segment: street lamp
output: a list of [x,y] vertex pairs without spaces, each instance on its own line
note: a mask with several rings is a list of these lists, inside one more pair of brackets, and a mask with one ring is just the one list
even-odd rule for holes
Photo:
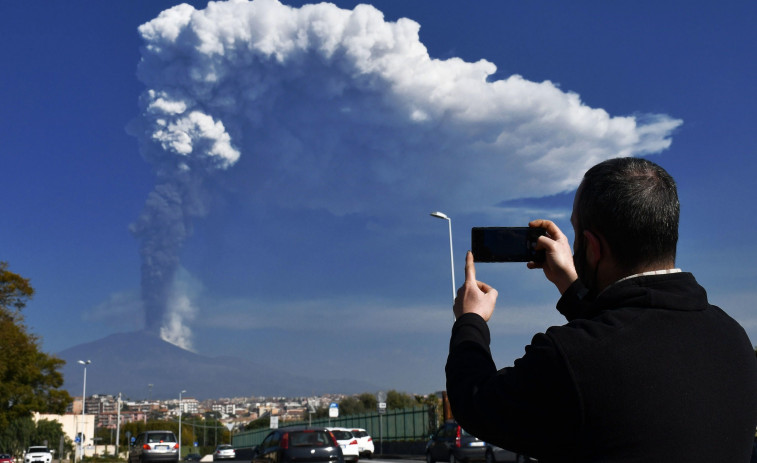
[[454,270],[454,265],[453,252],[452,239],[451,218],[445,214],[437,211],[438,212],[432,212],[430,215],[437,218],[443,219],[447,221],[449,226],[450,257],[451,268],[452,284],[452,288],[453,304],[455,299],[456,293],[456,288]]
[[[91,364],[91,360],[79,360],[78,363],[84,366],[83,386],[82,403],[82,426],[84,426],[85,415],[86,393],[86,377],[87,365]],[[80,440],[79,444],[80,450],[80,460],[83,460],[84,444],[84,433],[85,429],[84,428],[80,434]]]
[[181,439],[182,431],[182,427],[181,423],[182,417],[182,394],[187,392],[185,391],[187,390],[182,390],[179,394],[179,427],[178,446],[179,444],[178,459],[180,462],[181,458],[181,445],[182,437]]

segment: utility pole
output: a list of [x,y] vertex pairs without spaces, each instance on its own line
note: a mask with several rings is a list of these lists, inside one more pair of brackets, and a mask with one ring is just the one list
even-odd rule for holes
[[121,408],[121,394],[119,391],[117,402],[117,417],[116,440],[116,458],[118,458],[120,454],[120,430]]

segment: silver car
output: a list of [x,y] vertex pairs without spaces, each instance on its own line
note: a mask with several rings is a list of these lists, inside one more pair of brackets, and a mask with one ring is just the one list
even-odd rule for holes
[[231,445],[226,444],[222,445],[218,445],[213,454],[213,461],[228,459],[232,460],[236,458],[235,450]]
[[176,437],[172,431],[147,431],[138,435],[130,447],[129,454],[129,463],[146,463],[155,461],[177,463],[178,461],[179,444]]

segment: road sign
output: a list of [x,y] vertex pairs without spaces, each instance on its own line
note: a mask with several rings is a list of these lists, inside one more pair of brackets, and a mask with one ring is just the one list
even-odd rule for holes
[[329,407],[329,417],[332,418],[337,418],[339,415],[338,403],[332,402]]
[[386,405],[387,395],[385,392],[381,391],[377,393],[377,400],[378,412],[381,414],[386,413]]
[[271,416],[270,419],[270,429],[278,429],[279,420],[279,416]]

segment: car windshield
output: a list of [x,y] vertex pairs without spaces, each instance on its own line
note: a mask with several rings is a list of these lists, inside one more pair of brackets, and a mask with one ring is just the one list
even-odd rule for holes
[[348,440],[352,438],[354,438],[353,437],[352,433],[348,431],[338,430],[333,430],[332,433],[337,440]]
[[218,445],[218,450],[228,450],[233,448],[229,445],[220,445],[219,447]]
[[29,450],[30,453],[38,453],[42,452],[45,453],[50,451],[45,447],[30,447]]
[[169,432],[164,433],[152,433],[147,436],[147,443],[172,442],[176,441],[173,434]]
[[367,432],[365,431],[361,431],[353,430],[352,432],[354,436],[358,438],[362,438],[368,436]]
[[292,432],[289,434],[290,444],[295,447],[325,447],[333,445],[333,443],[328,435],[325,431],[312,431],[308,430],[306,431]]

